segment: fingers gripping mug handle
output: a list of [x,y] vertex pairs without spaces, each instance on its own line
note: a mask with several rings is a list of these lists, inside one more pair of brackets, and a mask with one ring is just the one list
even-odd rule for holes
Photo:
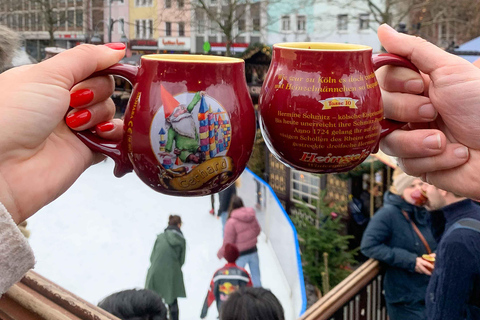
[[[412,62],[405,58],[397,55],[386,53],[380,54],[374,54],[372,58],[374,70],[386,65],[390,65],[408,68],[418,73],[420,73],[418,69]],[[380,122],[381,126],[381,132],[380,137],[384,137],[393,131],[404,126],[407,123],[388,119],[384,119]]]
[[[93,151],[105,154],[114,160],[116,165],[115,166],[114,173],[116,177],[120,177],[133,170],[133,167],[123,146],[123,139],[117,142],[103,139],[88,130],[73,133],[88,147]],[[108,68],[94,73],[90,78],[98,76],[110,75],[114,75],[122,77],[126,79],[134,86],[137,81],[138,67],[124,64],[116,64]]]

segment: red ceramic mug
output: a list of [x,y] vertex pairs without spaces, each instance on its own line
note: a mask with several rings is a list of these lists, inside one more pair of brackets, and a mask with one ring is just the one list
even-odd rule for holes
[[411,192],[410,196],[414,202],[415,205],[418,206],[423,206],[427,204],[429,199],[428,198],[426,191],[422,189],[416,189]]
[[198,196],[214,193],[226,188],[237,179],[244,169],[251,154],[255,137],[255,114],[245,80],[244,60],[240,59],[221,57],[193,55],[142,55],[140,67],[121,64],[117,64],[94,75],[117,75],[125,78],[133,84],[132,95],[125,112],[123,140],[116,142],[104,140],[88,131],[78,132],[77,136],[91,149],[111,157],[116,163],[114,173],[118,178],[133,170],[148,186],[161,193],[179,196]]
[[260,125],[264,139],[271,152],[283,163],[296,169],[314,173],[329,173],[349,171],[364,161],[369,154],[377,152],[380,138],[404,124],[384,119],[380,89],[374,73],[377,68],[386,65],[393,65],[406,67],[418,72],[417,68],[409,61],[401,57],[390,54],[372,55],[372,48],[367,46],[348,44],[320,43],[281,43],[273,46],[272,61],[262,88],[259,100],[260,116]]

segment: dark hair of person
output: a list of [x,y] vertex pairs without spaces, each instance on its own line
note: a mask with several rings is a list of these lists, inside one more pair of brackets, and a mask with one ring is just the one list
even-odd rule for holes
[[98,306],[108,312],[123,320],[167,320],[167,309],[160,296],[153,291],[145,289],[133,289],[118,292],[111,295],[99,302]]
[[182,223],[181,217],[177,215],[170,215],[169,218],[168,225],[171,226],[177,226]]
[[243,287],[230,295],[228,299],[221,306],[219,319],[222,320],[284,320],[284,311],[279,301],[272,292],[263,288]]
[[232,211],[236,209],[244,207],[244,205],[243,201],[239,196],[233,195],[230,202],[228,213],[228,219],[230,216]]

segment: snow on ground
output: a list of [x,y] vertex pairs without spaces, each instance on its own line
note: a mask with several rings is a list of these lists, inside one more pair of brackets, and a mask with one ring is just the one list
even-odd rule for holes
[[[32,232],[30,242],[35,253],[37,262],[35,271],[75,294],[94,304],[110,294],[122,290],[134,288],[143,288],[146,274],[150,264],[149,258],[157,234],[165,229],[170,214],[179,214],[183,221],[182,229],[187,243],[186,261],[183,269],[187,298],[179,299],[180,319],[185,320],[198,319],[201,311],[211,278],[215,270],[223,265],[226,261],[217,259],[216,253],[222,242],[221,221],[208,214],[211,207],[210,197],[178,198],[157,193],[145,185],[132,173],[119,179],[113,176],[113,161],[109,159],[88,169],[67,192],[28,220],[28,229]],[[280,300],[285,309],[286,319],[294,319],[290,300],[273,254],[262,235],[259,239],[259,251],[263,286],[270,289]],[[215,302],[209,309],[207,319],[217,319],[217,312]],[[218,200],[216,196],[216,209],[218,209]]]

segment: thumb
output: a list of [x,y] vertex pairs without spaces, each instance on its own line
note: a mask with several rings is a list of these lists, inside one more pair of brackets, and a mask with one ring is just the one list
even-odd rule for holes
[[87,78],[96,71],[102,70],[120,61],[125,56],[125,45],[118,43],[112,43],[104,45],[94,45],[84,44],[74,47],[36,65],[32,72],[34,72],[32,76],[37,78],[42,83],[49,84],[53,84],[69,90],[77,83]]
[[396,54],[407,58],[421,71],[433,77],[435,76],[435,71],[447,65],[456,64],[454,65],[462,64],[471,65],[468,61],[452,54],[448,53],[431,43],[419,37],[399,33],[388,25],[384,24],[378,28],[378,37],[384,48],[390,53]]

